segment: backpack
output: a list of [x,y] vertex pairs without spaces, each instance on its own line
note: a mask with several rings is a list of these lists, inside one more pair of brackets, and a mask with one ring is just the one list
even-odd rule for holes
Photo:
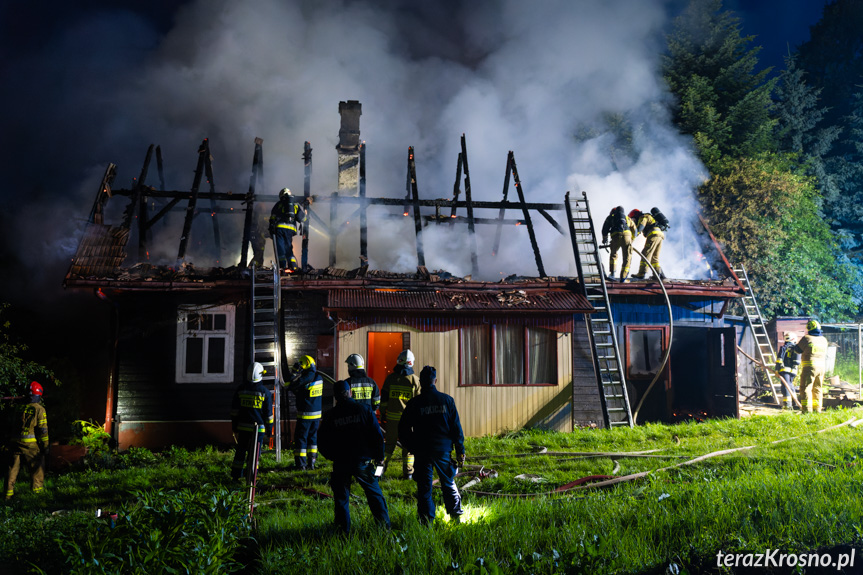
[[611,233],[616,233],[623,232],[629,229],[627,223],[627,217],[624,211],[613,210],[610,215],[612,219],[611,221],[610,230]]
[[650,212],[656,222],[656,226],[663,231],[667,230],[670,226],[669,222],[665,215],[657,208],[653,207]]

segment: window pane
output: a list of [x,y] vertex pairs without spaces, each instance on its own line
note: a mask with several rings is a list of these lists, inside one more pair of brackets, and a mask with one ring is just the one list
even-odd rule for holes
[[201,330],[212,331],[213,327],[213,314],[202,314],[202,325]]
[[495,325],[494,329],[495,339],[495,384],[524,384],[524,326]]
[[211,374],[220,373],[224,373],[225,369],[225,338],[221,337],[210,337],[208,340],[208,348],[207,373]]
[[556,370],[557,362],[557,336],[555,331],[545,329],[527,328],[528,346],[529,383],[540,384],[557,384]]
[[640,377],[646,377],[654,375],[658,368],[662,353],[661,345],[662,337],[662,330],[631,330],[629,334],[629,357],[630,367],[629,371],[631,376]]
[[200,315],[196,313],[189,313],[187,316],[187,333],[199,329],[199,321]]
[[190,374],[201,374],[203,366],[203,346],[204,340],[201,338],[190,338],[185,341],[186,345],[185,364],[185,373]]
[[213,329],[217,331],[222,331],[226,330],[227,322],[227,318],[226,314],[215,314],[211,317],[213,317]]
[[462,385],[488,385],[490,381],[489,373],[490,342],[487,327],[483,326],[474,326],[461,329],[461,347]]

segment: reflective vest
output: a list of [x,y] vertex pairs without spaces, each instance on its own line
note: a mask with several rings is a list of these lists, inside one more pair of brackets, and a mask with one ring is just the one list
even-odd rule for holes
[[787,342],[782,345],[778,352],[775,370],[781,373],[789,373],[795,376],[798,372],[798,367],[801,361],[800,355],[794,349],[794,344]]
[[315,369],[310,368],[302,372],[295,381],[290,384],[288,388],[296,397],[297,419],[320,419],[322,412],[322,399],[323,381],[321,377],[317,374]]
[[418,376],[414,374],[412,369],[397,365],[393,372],[387,376],[381,390],[381,410],[388,421],[399,421],[408,401],[420,393],[420,385]]

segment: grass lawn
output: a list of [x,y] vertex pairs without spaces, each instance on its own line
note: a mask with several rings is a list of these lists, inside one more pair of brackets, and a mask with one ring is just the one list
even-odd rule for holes
[[[47,477],[47,495],[33,496],[22,472],[15,500],[0,507],[0,573],[360,573],[764,573],[834,573],[842,571],[799,566],[815,559],[848,562],[853,551],[855,563],[843,572],[863,573],[863,426],[839,425],[863,417],[863,408],[806,415],[795,413],[674,425],[647,424],[633,429],[590,430],[562,433],[527,430],[467,440],[467,474],[457,480],[462,487],[481,473],[486,476],[463,491],[465,514],[461,525],[448,522],[437,494],[438,520],[430,528],[418,524],[413,482],[400,479],[400,461],[393,462],[382,483],[394,529],[388,532],[375,527],[360,489],[353,486],[352,535],[339,536],[332,527],[333,506],[327,481],[330,465],[325,459],[316,471],[292,472],[289,452],[279,464],[271,451],[263,455],[254,521],[248,521],[244,491],[227,480],[231,453],[212,449],[193,451],[175,448],[156,454],[140,449],[92,457],[86,466]],[[631,477],[612,485],[563,488],[587,476]],[[724,557],[729,553],[768,554],[762,561],[772,569],[755,569],[757,555]],[[95,518],[97,508],[116,513],[116,518]]]

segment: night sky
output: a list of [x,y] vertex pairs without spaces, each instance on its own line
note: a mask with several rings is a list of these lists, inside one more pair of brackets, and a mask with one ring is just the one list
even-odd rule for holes
[[[430,3],[321,0],[293,13],[304,22],[277,22],[285,3],[263,3],[275,16],[246,19],[237,3],[148,0],[54,2],[3,0],[0,4],[0,169],[0,198],[3,202],[0,300],[10,301],[28,314],[64,316],[81,302],[98,306],[92,295],[66,293],[60,287],[107,162],[121,166],[117,186],[124,188],[140,168],[148,143],[162,143],[172,180],[168,189],[189,189],[197,145],[203,136],[214,138],[217,181],[224,188],[246,191],[255,135],[265,136],[265,164],[275,180],[298,181],[302,140],[312,138],[323,156],[315,177],[330,179],[339,100],[360,99],[364,105],[362,129],[380,166],[396,165],[392,177],[404,190],[403,149],[416,144],[425,189],[447,186],[433,198],[450,195],[459,131],[468,133],[476,182],[489,181],[489,199],[499,199],[506,149],[515,149],[522,178],[538,196],[556,197],[564,187],[588,189],[617,185],[625,198],[632,188],[601,169],[586,168],[596,150],[587,146],[569,151],[562,165],[553,165],[547,158],[560,150],[565,134],[539,145],[563,120],[553,114],[559,107],[573,123],[586,122],[607,98],[622,109],[646,110],[643,103],[660,97],[651,52],[660,50],[657,39],[683,0],[557,1],[557,13],[539,1],[523,14],[519,2],[510,2],[508,12],[488,1]],[[807,39],[809,26],[819,19],[824,0],[726,0],[723,5],[743,18],[743,33],[755,35],[762,65],[780,67],[788,49]],[[347,56],[358,44],[386,62],[343,82],[334,80],[364,64]],[[238,66],[229,88],[218,78],[219,70],[203,69],[208,50],[219,50],[220,66]],[[700,176],[690,158],[682,158],[677,177],[682,194],[696,185]],[[662,125],[654,137],[677,152],[655,151],[654,156],[674,157],[684,146]],[[630,167],[632,180],[678,172],[644,165]],[[553,28],[560,11],[574,7],[572,34]],[[290,136],[268,131],[269,114],[293,129]],[[444,253],[438,265],[459,274],[458,254]],[[326,7],[350,12],[346,22],[332,23],[325,13]],[[383,92],[403,91],[404,103],[385,103]],[[451,33],[455,22],[472,25],[470,37]],[[311,48],[292,43],[312,29]],[[528,34],[519,39],[509,18],[524,25]],[[283,169],[272,159],[280,154],[292,161]],[[514,253],[508,264],[517,269],[524,257]],[[611,23],[600,35],[591,21]],[[362,75],[373,77],[378,86],[363,86]],[[245,48],[257,57],[236,62]],[[313,104],[322,98],[329,100],[320,114]],[[579,71],[562,79],[557,67]],[[408,126],[402,127],[400,108],[407,108]],[[380,67],[398,70],[399,74],[381,75]],[[287,70],[277,83],[271,70]],[[484,155],[483,140],[489,143],[488,161]],[[633,90],[620,82],[630,76]],[[614,10],[629,17],[616,21]],[[651,201],[660,192],[644,192]],[[261,78],[251,75],[260,64]],[[430,86],[416,87],[431,77]],[[378,166],[373,175],[389,171]]]

